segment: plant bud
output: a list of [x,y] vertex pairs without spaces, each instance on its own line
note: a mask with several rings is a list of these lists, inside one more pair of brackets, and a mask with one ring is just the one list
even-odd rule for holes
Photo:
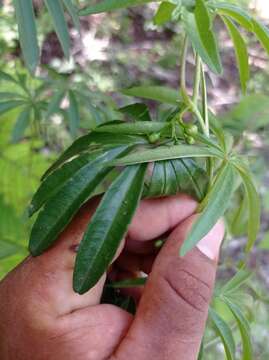
[[195,139],[191,136],[187,135],[185,138],[187,143],[190,145],[193,145],[195,143]]
[[149,135],[148,138],[149,142],[153,144],[157,142],[160,138],[160,133],[153,133]]
[[196,125],[190,124],[192,125],[187,125],[185,129],[186,134],[192,136],[196,135],[198,132],[198,127]]

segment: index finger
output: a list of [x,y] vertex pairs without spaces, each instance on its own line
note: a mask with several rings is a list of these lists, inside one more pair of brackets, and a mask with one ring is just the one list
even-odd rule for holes
[[128,238],[132,241],[148,241],[156,238],[171,230],[176,226],[194,213],[197,207],[197,202],[189,196],[185,194],[180,194],[178,195],[153,199],[148,199],[142,200],[138,209],[136,212],[128,231]]

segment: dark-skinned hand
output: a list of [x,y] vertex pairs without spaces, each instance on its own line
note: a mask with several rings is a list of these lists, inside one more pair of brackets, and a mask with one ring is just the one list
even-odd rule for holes
[[[197,359],[215,279],[216,267],[220,245],[224,235],[224,225],[220,221],[199,244],[183,258],[179,257],[179,249],[195,218],[196,202],[185,194],[166,198],[141,201],[140,205],[110,269],[111,275],[118,279],[129,278],[141,271],[150,275],[144,288],[133,289],[132,294],[138,303],[137,314],[133,316],[116,306],[100,303],[106,276],[105,274],[95,287],[83,296],[74,293],[72,289],[72,276],[75,259],[75,250],[81,239],[84,231],[99,201],[97,197],[84,206],[53,247],[39,257],[29,257],[6,277],[0,284],[0,360],[192,360]],[[164,245],[158,253],[153,240],[167,233],[171,233]]]

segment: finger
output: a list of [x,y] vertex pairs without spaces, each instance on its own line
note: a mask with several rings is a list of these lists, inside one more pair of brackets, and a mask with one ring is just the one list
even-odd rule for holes
[[214,284],[219,248],[224,235],[224,225],[220,221],[199,244],[183,258],[179,258],[178,251],[195,218],[191,217],[175,229],[160,252],[154,264],[139,305],[136,317],[127,335],[115,354],[115,359],[119,360],[128,358],[142,360],[152,358],[159,360],[192,360],[196,359],[203,334],[207,316],[208,308]]
[[142,201],[133,219],[128,231],[127,244],[129,239],[139,241],[146,241],[154,239],[172,229],[178,224],[194,213],[197,207],[197,202],[189,196],[184,194],[174,196],[154,199],[147,199]]

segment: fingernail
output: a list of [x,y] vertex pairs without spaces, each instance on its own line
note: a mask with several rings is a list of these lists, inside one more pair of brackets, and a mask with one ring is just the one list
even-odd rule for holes
[[205,255],[212,260],[216,261],[218,258],[221,244],[223,240],[225,231],[224,223],[221,219],[204,238],[197,244],[197,248]]

